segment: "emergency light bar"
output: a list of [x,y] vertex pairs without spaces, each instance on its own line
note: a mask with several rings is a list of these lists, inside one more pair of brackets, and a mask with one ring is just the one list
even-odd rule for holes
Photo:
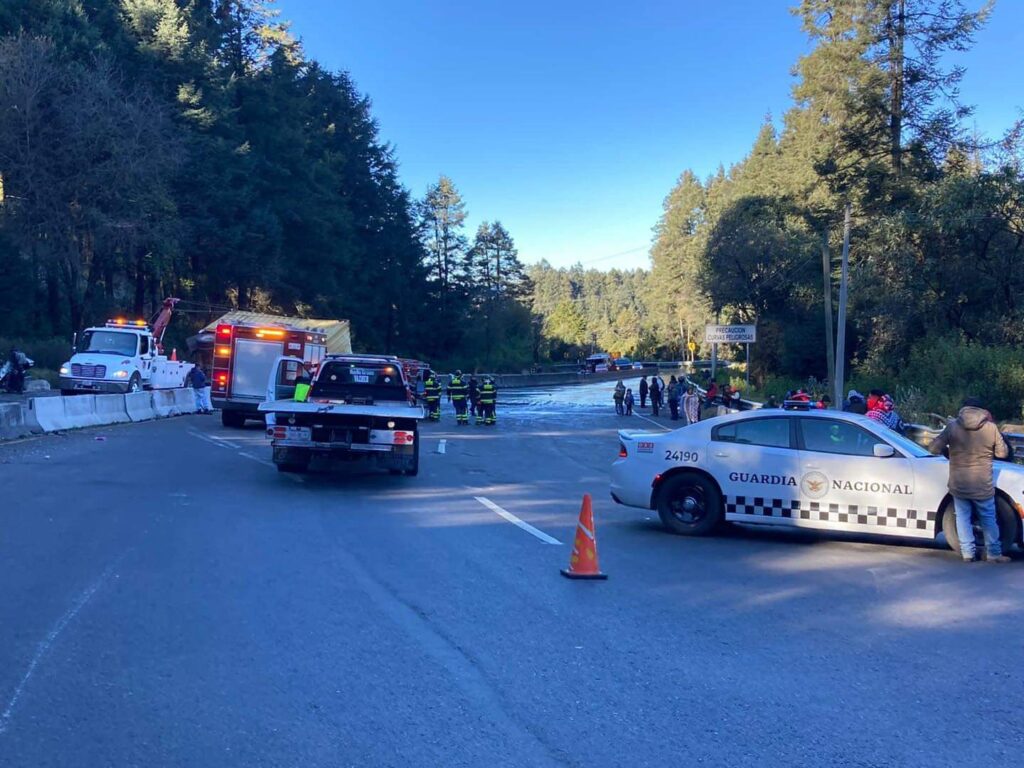
[[142,329],[148,329],[147,321],[141,320],[128,321],[124,318],[117,318],[115,319],[108,319],[106,322],[106,327],[110,327],[117,328],[129,326]]

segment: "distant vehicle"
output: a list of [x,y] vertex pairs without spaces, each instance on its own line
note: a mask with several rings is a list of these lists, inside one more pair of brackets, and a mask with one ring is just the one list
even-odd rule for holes
[[[248,419],[260,419],[259,406],[265,399],[267,379],[279,358],[283,356],[293,357],[315,368],[326,355],[326,335],[282,324],[278,325],[223,323],[217,326],[214,345],[211,398],[214,405],[221,410],[222,423],[226,427],[241,428]],[[297,379],[293,378],[289,383],[293,391]],[[298,376],[297,368],[291,372]]]
[[[660,435],[621,431],[619,457],[612,466],[611,497],[620,504],[657,511],[665,527],[674,534],[703,535],[728,522],[852,532],[932,540],[942,531],[951,549],[958,549],[955,512],[947,487],[949,470],[947,458],[932,455],[916,443],[864,416],[833,411],[804,411],[754,410],[716,417]],[[996,461],[995,472],[997,518],[1004,551],[1022,541],[1021,500],[1024,496],[1024,466]]]
[[425,409],[411,401],[402,366],[396,358],[367,355],[328,356],[314,374],[308,398],[304,403],[289,399],[303,361],[293,357],[282,357],[275,361],[266,384],[265,402],[258,407],[267,420],[267,435],[271,438],[274,464],[283,472],[304,472],[312,467],[329,468],[338,464],[357,461],[397,474],[418,475],[420,443],[418,423],[426,417]]
[[632,369],[633,365],[632,360],[624,357],[614,360],[614,364],[616,369]]
[[59,368],[60,389],[64,396],[81,393],[130,393],[150,389],[182,388],[192,364],[171,360],[163,354],[162,339],[177,300],[168,298],[164,303],[151,328],[144,320],[111,319],[103,326],[86,328],[76,340],[74,355]]
[[606,353],[598,353],[588,357],[585,362],[586,369],[589,373],[612,371],[616,370],[615,364],[610,355]]

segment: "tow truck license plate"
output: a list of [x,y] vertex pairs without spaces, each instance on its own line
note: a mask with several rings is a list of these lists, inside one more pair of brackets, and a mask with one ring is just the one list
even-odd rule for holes
[[289,426],[286,429],[285,439],[289,440],[306,441],[311,441],[311,428],[307,427],[293,427]]

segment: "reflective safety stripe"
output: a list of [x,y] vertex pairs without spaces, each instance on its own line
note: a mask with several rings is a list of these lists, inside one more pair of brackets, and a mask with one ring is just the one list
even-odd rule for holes
[[594,540],[595,536],[593,532],[588,529],[580,522],[578,524],[578,529],[585,533],[589,539]]

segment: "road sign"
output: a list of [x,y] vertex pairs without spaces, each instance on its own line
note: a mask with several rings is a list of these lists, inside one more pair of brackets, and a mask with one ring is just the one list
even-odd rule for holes
[[756,342],[756,325],[707,325],[705,339],[706,343],[752,343]]
[[697,348],[697,346],[695,342],[691,341],[687,343],[687,347],[690,352],[695,352]]

